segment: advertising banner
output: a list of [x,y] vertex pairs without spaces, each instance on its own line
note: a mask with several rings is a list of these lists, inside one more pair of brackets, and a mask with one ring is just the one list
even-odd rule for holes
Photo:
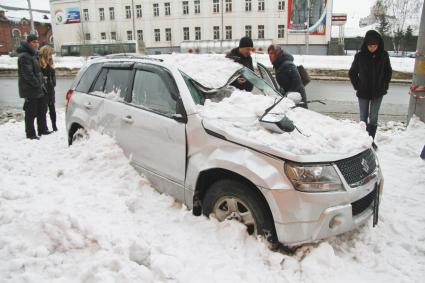
[[70,24],[79,23],[81,22],[80,15],[80,8],[78,7],[74,7],[72,8],[68,8],[61,10],[56,11],[55,14],[55,20],[56,24],[60,25],[61,24]]
[[[309,26],[308,30],[311,35],[326,35],[327,0],[288,0],[288,33],[305,33],[307,25],[307,15],[310,14],[309,19]],[[310,1],[310,13],[308,13],[308,1]]]

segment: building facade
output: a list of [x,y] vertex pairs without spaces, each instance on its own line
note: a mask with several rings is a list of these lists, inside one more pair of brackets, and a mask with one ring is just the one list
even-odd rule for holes
[[[307,0],[142,0],[116,0],[112,1],[100,0],[50,0],[51,14],[55,45],[59,53],[63,45],[88,45],[118,43],[136,43],[137,52],[152,54],[175,52],[225,52],[236,45],[240,38],[244,36],[249,36],[254,40],[254,44],[258,51],[264,51],[270,43],[284,45],[291,53],[303,53],[308,40],[309,54],[326,54],[330,36],[332,0],[311,0],[310,13],[307,12]],[[309,32],[307,37],[306,28],[307,20],[309,24]]]
[[[31,25],[29,19],[23,18],[10,17],[6,16],[5,11],[0,10],[0,54],[2,55],[14,53],[19,45],[21,41],[26,40],[27,35],[29,35],[31,31]],[[39,37],[40,44],[53,43],[51,24],[46,22],[42,23],[35,20],[34,25],[36,33]]]

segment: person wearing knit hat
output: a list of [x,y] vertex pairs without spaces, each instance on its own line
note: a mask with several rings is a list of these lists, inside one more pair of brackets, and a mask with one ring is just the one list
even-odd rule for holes
[[45,92],[43,86],[43,77],[38,58],[38,36],[31,34],[27,36],[27,41],[22,41],[20,46],[17,48],[18,58],[18,85],[20,97],[24,99],[24,103],[23,108],[25,112],[25,127],[26,137],[29,139],[39,139],[34,127],[34,122],[37,117],[38,136],[52,133],[47,130],[46,114],[45,110],[47,105],[44,99]]
[[[251,51],[253,51],[253,42],[251,38],[247,37],[240,38],[239,46],[231,50],[229,54],[228,53],[226,57],[248,68],[253,71],[254,71],[253,63],[252,62]],[[253,85],[248,81],[243,78],[239,78],[239,79],[232,83],[232,85],[241,90],[252,91]]]
[[365,35],[360,52],[355,55],[352,65],[349,71],[349,77],[358,97],[360,113],[360,120],[366,124],[366,129],[373,141],[372,145],[376,151],[377,147],[374,141],[378,125],[378,116],[383,97],[387,92],[392,75],[392,69],[388,53],[384,49],[384,42],[380,34],[374,30],[369,30]]

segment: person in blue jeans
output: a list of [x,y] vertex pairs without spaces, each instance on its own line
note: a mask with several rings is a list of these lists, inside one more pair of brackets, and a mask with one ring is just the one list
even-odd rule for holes
[[[388,53],[384,49],[384,43],[381,35],[376,30],[369,30],[366,34],[362,44],[361,49],[355,56],[351,67],[349,71],[349,77],[358,97],[360,112],[360,120],[366,123],[368,132],[374,141],[378,125],[378,116],[383,97],[387,92],[392,75],[392,69]],[[373,140],[373,146],[376,151],[377,147]]]

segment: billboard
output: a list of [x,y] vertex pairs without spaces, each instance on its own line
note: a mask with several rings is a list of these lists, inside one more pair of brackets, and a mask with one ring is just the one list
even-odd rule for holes
[[[307,15],[310,14],[309,19],[309,26],[308,30],[310,35],[325,35],[326,33],[327,4],[328,0],[288,0],[288,33],[306,33]],[[308,1],[310,1],[310,13],[308,13]]]
[[55,20],[56,24],[60,25],[61,24],[70,24],[79,23],[81,22],[80,15],[80,8],[78,7],[74,7],[72,8],[68,8],[61,10],[57,10],[55,13]]

